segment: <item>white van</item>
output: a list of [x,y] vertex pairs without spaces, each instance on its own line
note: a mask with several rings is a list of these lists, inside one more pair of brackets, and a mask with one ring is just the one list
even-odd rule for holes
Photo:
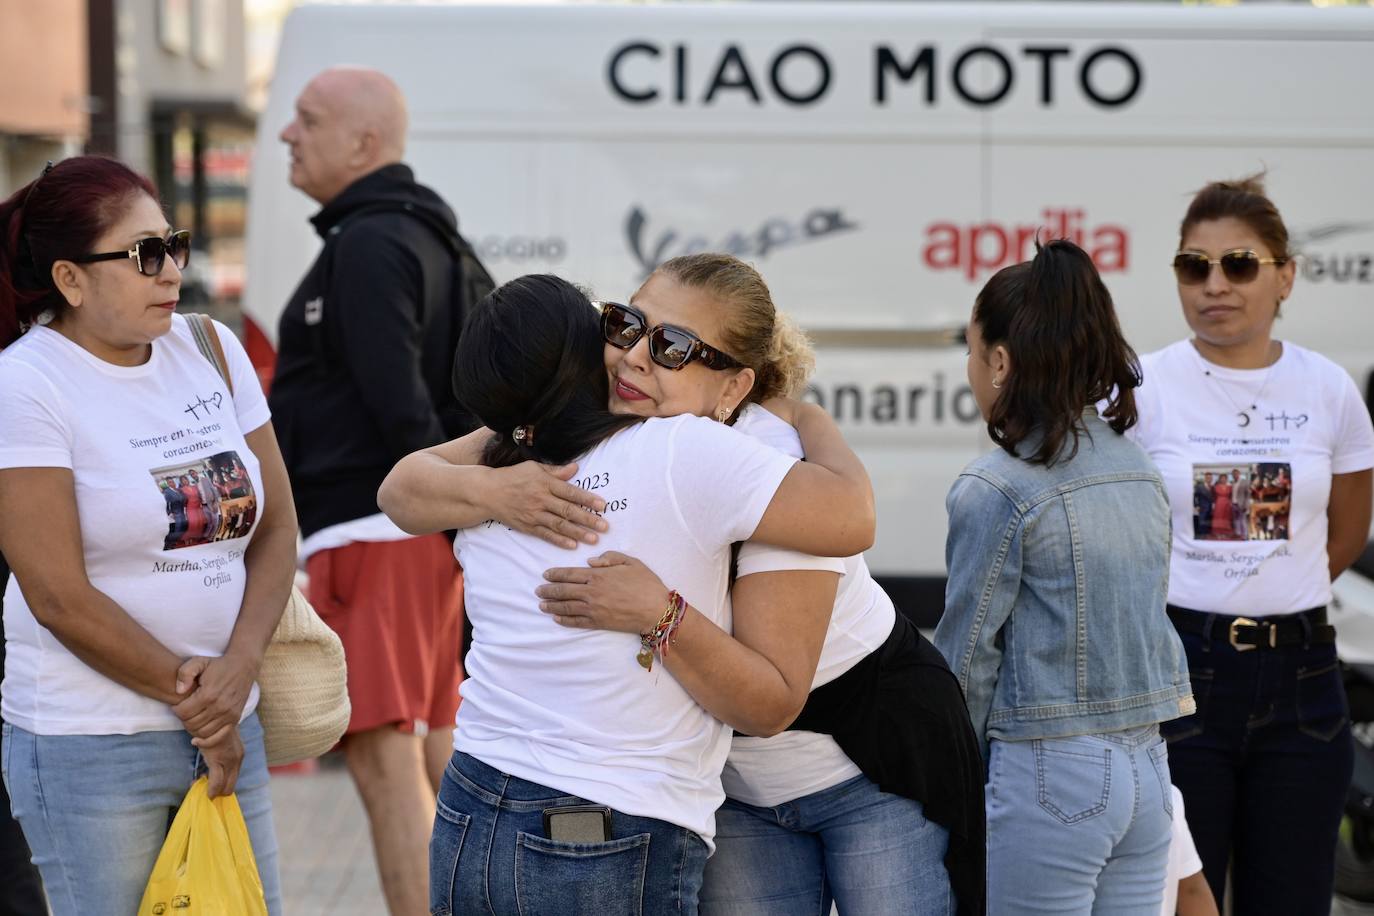
[[268,360],[280,310],[320,245],[306,220],[316,207],[287,184],[287,150],[276,140],[304,83],[326,65],[374,65],[394,77],[408,97],[412,122],[407,161],[458,211],[461,228],[499,282],[529,272],[556,272],[610,299],[628,296],[654,265],[677,253],[728,250],[758,265],[781,307],[797,316],[820,344],[813,396],[836,415],[872,473],[879,500],[879,539],[868,560],[907,611],[930,623],[942,605],[945,491],[963,465],[989,444],[964,376],[964,348],[956,339],[977,291],[994,270],[1029,257],[1037,230],[1076,240],[1092,254],[1115,297],[1128,337],[1140,353],[1186,336],[1169,264],[1189,194],[1209,180],[1269,169],[1268,186],[1304,254],[1300,281],[1277,333],[1328,355],[1349,369],[1366,392],[1374,383],[1374,10],[1288,7],[1198,8],[1124,4],[708,4],[512,6],[304,6],[288,18],[252,171],[245,308],[251,348]]

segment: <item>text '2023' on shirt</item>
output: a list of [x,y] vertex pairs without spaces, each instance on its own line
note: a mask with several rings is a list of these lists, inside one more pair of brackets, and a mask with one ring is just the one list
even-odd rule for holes
[[[223,655],[237,619],[246,583],[244,556],[264,502],[259,463],[243,438],[271,417],[251,363],[231,331],[216,322],[234,383],[233,397],[216,369],[198,350],[185,319],[174,315],[170,332],[152,342],[150,360],[132,368],[105,362],[54,330],[35,326],[0,355],[0,469],[27,467],[66,468],[72,470],[86,573],[93,587],[109,597],[170,651],[182,657]],[[130,734],[184,727],[167,705],[119,685],[80,661],[35,619],[17,582],[11,579],[4,598],[5,657],[3,719],[36,734]],[[256,685],[245,707],[244,716],[256,708]]]
[[1253,617],[1295,612],[1327,604],[1331,595],[1327,550],[1329,497],[1332,476],[1374,468],[1374,433],[1367,408],[1349,374],[1326,357],[1286,341],[1279,360],[1265,369],[1239,370],[1214,365],[1203,358],[1190,341],[1182,341],[1141,358],[1144,382],[1137,394],[1140,423],[1127,433],[1147,451],[1164,479],[1172,512],[1173,539],[1168,600],[1172,604],[1201,611]]
[[548,567],[584,567],[589,557],[616,550],[639,559],[702,614],[727,631],[732,627],[729,588],[731,544],[750,538],[794,460],[714,421],[692,416],[648,420],[613,435],[576,460],[578,471],[573,483],[605,499],[608,528],[596,544],[565,550],[492,521],[459,533],[454,547],[465,572],[465,607],[474,627],[455,733],[455,748],[505,772],[634,815],[660,819],[695,831],[710,846],[716,809],[724,799],[719,776],[729,747],[730,729],[703,710],[659,662],[648,672],[635,659],[641,643],[637,634],[564,628],[539,609],[535,591]]

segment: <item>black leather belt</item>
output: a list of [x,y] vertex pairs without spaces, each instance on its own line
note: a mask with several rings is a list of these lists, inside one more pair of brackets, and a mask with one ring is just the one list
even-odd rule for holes
[[1226,640],[1237,651],[1247,651],[1253,649],[1272,649],[1334,643],[1336,633],[1335,627],[1328,624],[1325,606],[1294,613],[1259,619],[1197,611],[1168,604],[1167,611],[1178,632],[1196,634],[1214,640]]

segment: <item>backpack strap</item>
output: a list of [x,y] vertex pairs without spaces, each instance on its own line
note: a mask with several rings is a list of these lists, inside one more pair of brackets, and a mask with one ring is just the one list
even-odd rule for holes
[[[443,244],[450,256],[453,287],[449,298],[460,297],[464,314],[456,315],[453,324],[454,345],[467,310],[495,286],[489,274],[466,239],[456,230],[431,212],[408,202],[381,201],[361,207],[328,230],[320,257],[318,295],[327,300],[333,267],[335,243],[345,230],[372,215],[388,213],[407,215],[429,229]],[[327,374],[331,356],[325,337],[326,311],[317,321],[307,323],[315,365],[320,373]],[[473,284],[477,284],[480,295],[474,295]]]
[[222,343],[210,317],[202,313],[189,313],[184,316],[191,329],[193,338],[202,356],[214,366],[226,383],[230,396],[234,396],[233,383]]

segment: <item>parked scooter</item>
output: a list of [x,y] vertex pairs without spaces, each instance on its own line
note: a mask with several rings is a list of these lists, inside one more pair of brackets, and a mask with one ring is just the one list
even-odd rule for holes
[[1354,565],[1333,584],[1333,601],[1330,608],[1331,622],[1337,626],[1337,650],[1342,661],[1355,746],[1354,768],[1336,853],[1335,887],[1338,894],[1354,901],[1374,904],[1374,543],[1370,544]]

